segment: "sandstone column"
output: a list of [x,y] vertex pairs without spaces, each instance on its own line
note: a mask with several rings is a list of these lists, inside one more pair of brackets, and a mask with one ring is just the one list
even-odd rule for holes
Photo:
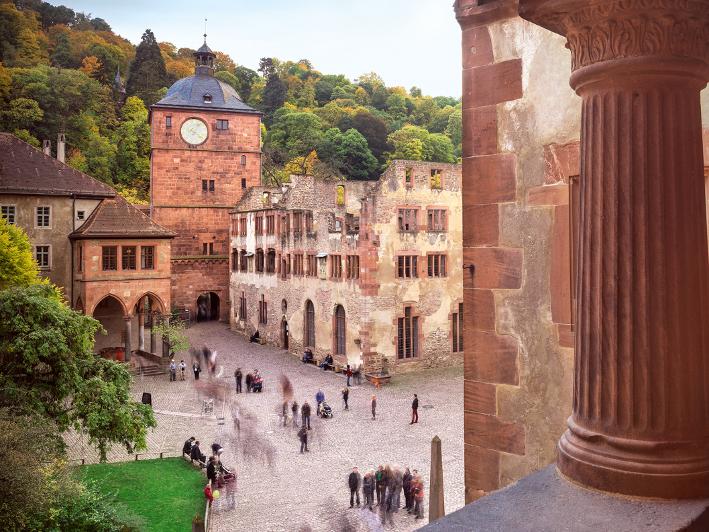
[[583,99],[581,142],[581,199],[578,295],[573,412],[559,446],[558,470],[572,479],[590,487],[633,495],[679,498],[709,496],[709,272],[702,164],[700,101],[699,94],[709,78],[709,0],[520,0],[520,16],[566,37],[572,54],[571,85]]
[[158,315],[155,311],[152,315],[150,334],[151,343],[150,352],[153,354],[158,354],[157,351],[158,340],[156,331],[155,330],[155,326],[157,325]]
[[145,350],[145,337],[144,339],[145,331],[145,319],[144,306],[141,306],[138,316],[138,348],[141,352]]
[[131,358],[132,342],[132,316],[128,315],[129,316],[124,316],[124,334],[125,338],[124,342],[125,354],[125,361],[129,362]]

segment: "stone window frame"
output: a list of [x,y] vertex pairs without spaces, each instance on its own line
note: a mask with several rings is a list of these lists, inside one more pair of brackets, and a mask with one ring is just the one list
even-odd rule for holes
[[[156,269],[157,258],[156,247],[155,245],[140,245],[140,269],[150,271]],[[144,252],[151,249],[150,254],[150,266],[145,266],[147,263],[148,254]]]
[[347,280],[355,280],[359,279],[360,275],[360,258],[358,254],[347,254],[346,257],[346,261],[345,276]]
[[231,272],[236,272],[238,271],[239,261],[239,252],[236,248],[232,248],[231,254]]
[[239,306],[239,314],[238,319],[245,322],[247,318],[247,309],[245,291],[242,290],[239,300],[240,301]]
[[239,218],[239,235],[244,237],[247,236],[247,230],[248,226],[247,217],[243,216]]
[[[435,205],[428,205],[424,208],[426,209],[426,231],[430,233],[444,233],[449,231],[450,210],[447,206]],[[435,214],[433,215],[434,221],[432,218],[432,213],[435,213],[437,210],[443,218],[442,223],[439,222],[439,226],[432,225],[432,221],[435,222]]]
[[[115,245],[109,245],[105,246],[102,246],[101,261],[101,270],[105,272],[108,271],[118,271],[118,250],[119,246]],[[113,262],[113,267],[108,267],[112,265],[107,263],[107,259],[109,259],[108,263],[109,262]],[[113,253],[109,252],[113,249]]]
[[166,115],[165,118],[165,128],[167,129],[171,129],[172,127],[172,115]]
[[[400,205],[396,207],[397,223],[397,229],[399,233],[414,234],[419,233],[419,225],[418,223],[420,207],[419,206],[405,205]],[[413,216],[413,225],[412,223],[411,216]],[[408,224],[409,228],[406,228]]]
[[[440,191],[444,189],[444,175],[443,168],[431,168],[428,183],[431,191]],[[438,180],[437,185],[434,181],[434,177],[437,177]],[[436,184],[436,186],[433,185]]]
[[258,236],[263,236],[264,232],[264,218],[262,214],[256,214],[255,216],[254,214],[254,219],[255,235]]
[[[410,362],[414,362],[420,360],[424,351],[423,318],[418,310],[417,303],[413,301],[403,301],[401,308],[394,317],[393,324],[395,333],[393,339],[394,351],[397,364]],[[410,316],[412,320],[412,325],[416,323],[416,334],[411,336],[412,341],[412,345],[411,349],[416,351],[411,356],[400,358],[399,353],[400,325],[403,323],[399,321],[405,319],[407,309],[410,309]]]
[[304,264],[304,255],[302,251],[298,251],[293,254],[293,275],[301,277],[305,275]]
[[81,273],[82,271],[83,273],[83,245],[82,243],[78,243],[77,248],[77,272]]
[[451,352],[455,354],[464,353],[464,303],[462,299],[457,299],[451,303],[451,311],[449,315],[450,325],[450,340]]
[[[407,251],[396,253],[394,259],[395,277],[400,280],[416,280],[420,278],[419,272],[420,266],[419,262],[420,255],[416,252],[408,252]],[[407,259],[409,259],[408,270],[411,274],[406,276],[407,266]],[[403,276],[399,274],[403,272]]]
[[244,167],[247,165],[247,156],[244,154],[242,154],[240,158],[240,164],[243,168]]
[[303,342],[305,347],[315,348],[316,339],[315,326],[315,306],[311,299],[307,298],[305,302],[304,307],[304,327]]
[[[426,270],[428,278],[448,278],[448,256],[447,252],[435,251],[437,252],[428,252],[426,256]],[[438,275],[435,274],[436,266],[438,267]]]
[[[347,354],[347,313],[344,307],[341,303],[337,303],[333,309],[332,320],[332,352],[333,356],[342,356],[346,358]],[[342,311],[342,316],[339,315],[340,308]],[[340,331],[343,333],[340,335]]]
[[228,131],[229,129],[229,120],[227,119],[215,119],[214,128],[215,131]]
[[313,252],[308,252],[306,255],[306,277],[317,277],[318,273],[317,254]]
[[265,273],[265,253],[262,247],[255,250],[255,273]]
[[265,269],[265,273],[272,274],[276,274],[277,272],[278,263],[276,255],[276,250],[273,248],[267,248],[267,250],[264,254]]
[[[52,210],[51,206],[44,205],[40,205],[35,207],[35,221],[34,219],[36,229],[52,229]],[[40,209],[47,209],[46,213],[40,214]],[[40,216],[42,216],[42,222],[44,222],[46,217],[46,225],[40,223]]]
[[261,325],[268,325],[268,307],[267,302],[263,293],[259,301],[258,314],[258,323]]
[[214,250],[214,242],[203,242],[202,248],[202,255],[205,256],[211,256],[216,255],[215,251]]
[[138,246],[134,245],[120,245],[121,265],[121,271],[137,271],[138,268],[137,259]]
[[413,167],[404,167],[404,175],[403,184],[406,189],[413,189],[415,181],[414,171]]
[[[33,257],[38,266],[38,269],[44,271],[48,271],[52,269],[52,244],[38,244],[33,246]],[[46,265],[38,259],[40,251],[39,248],[47,248],[42,250],[42,254],[44,257],[46,252]]]
[[265,235],[276,235],[276,226],[275,213],[271,213],[264,216],[265,220]]
[[[17,208],[16,204],[0,204],[0,217],[6,220],[8,224],[12,225],[16,225],[17,212]],[[12,217],[12,221],[9,220],[10,215]]]
[[238,271],[245,273],[248,271],[248,259],[247,250],[243,249],[239,251],[238,259],[239,257]]
[[330,279],[333,280],[340,281],[343,279],[342,254],[329,254],[330,272]]

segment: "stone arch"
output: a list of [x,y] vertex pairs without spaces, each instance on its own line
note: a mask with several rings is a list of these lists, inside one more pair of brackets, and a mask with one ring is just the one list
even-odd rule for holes
[[[151,291],[148,291],[137,297],[132,307],[137,311],[138,307],[145,297],[149,297],[151,304],[151,310],[157,310],[159,314],[163,315],[167,313],[168,311],[164,302],[158,295]],[[153,302],[157,303],[157,309],[152,309]]]
[[132,318],[121,298],[113,294],[106,294],[91,310],[90,315],[101,324],[106,333],[96,333],[94,348],[97,352],[121,360],[128,360],[130,356],[130,329],[129,325]]
[[111,299],[117,301],[120,306],[122,310],[122,316],[129,316],[128,308],[123,300],[118,296],[114,294],[109,293],[104,296],[99,300],[97,302],[93,307],[88,315],[94,316],[97,308],[105,301]]
[[79,296],[76,301],[74,308],[77,312],[84,313],[84,305],[81,296]]

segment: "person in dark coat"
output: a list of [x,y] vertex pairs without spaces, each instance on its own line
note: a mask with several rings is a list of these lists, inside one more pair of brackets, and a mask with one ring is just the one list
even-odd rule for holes
[[364,505],[371,510],[373,505],[375,485],[375,478],[374,473],[375,472],[371,471],[364,474],[362,486],[364,498]]
[[215,459],[214,456],[210,456],[208,462],[206,470],[207,478],[210,483],[214,488],[216,485],[217,475],[217,471],[215,463]]
[[199,446],[201,442],[195,441],[191,449],[190,456],[191,460],[195,462],[195,460],[203,465],[206,461],[206,457],[201,451]]
[[412,419],[410,423],[411,424],[418,423],[418,411],[417,413],[419,403],[418,399],[417,394],[414,394],[414,398],[412,404]]
[[413,508],[412,485],[411,487],[413,477],[408,467],[405,470],[403,478],[403,488],[405,500],[405,508],[410,514]]
[[297,419],[298,415],[298,407],[299,409],[298,403],[294,400],[291,407],[292,415],[292,422],[294,427],[298,427]]
[[241,368],[237,368],[234,373],[236,388],[236,393],[241,393],[242,391],[242,380],[243,374]]
[[349,388],[351,377],[352,379],[353,372],[349,364],[348,364],[345,372],[347,380],[346,384]]
[[253,335],[251,335],[250,340],[251,343],[259,343],[260,341],[260,334],[258,330],[257,329]]
[[304,452],[309,452],[307,445],[308,439],[308,434],[306,429],[304,425],[299,431],[298,434],[299,439],[301,444],[300,451],[301,455]]
[[349,388],[345,387],[342,391],[342,397],[344,402],[345,408],[345,410],[348,410],[348,404],[349,392]]
[[182,453],[183,455],[187,455],[189,458],[191,455],[191,450],[196,437],[190,437],[189,439],[185,441],[182,449]]
[[323,390],[319,390],[316,394],[315,398],[316,402],[316,410],[320,411],[319,410],[319,407],[321,403],[325,401],[325,397],[324,392],[321,391]]
[[253,377],[251,373],[247,373],[246,378],[245,376],[246,391],[247,393],[251,392],[251,388],[253,379]]
[[357,506],[360,506],[360,501],[359,490],[361,483],[362,479],[357,467],[354,467],[348,478],[348,483],[350,491],[350,509],[354,506],[355,495],[356,499]]
[[311,430],[310,422],[311,408],[309,404],[306,399],[301,408],[302,422],[303,429],[307,426],[307,430]]
[[195,380],[199,380],[199,375],[201,371],[201,368],[199,363],[198,362],[194,362],[192,367]]
[[371,403],[372,419],[375,420],[376,418],[376,408],[377,404],[376,395],[372,395]]

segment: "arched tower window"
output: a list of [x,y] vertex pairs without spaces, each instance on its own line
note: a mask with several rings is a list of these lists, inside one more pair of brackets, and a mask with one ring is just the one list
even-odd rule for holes
[[304,342],[306,347],[315,347],[315,310],[312,301],[308,300],[307,299],[305,307],[305,327]]
[[335,309],[334,319],[335,323],[334,332],[334,351],[336,355],[346,355],[346,317],[344,308],[340,305],[337,305]]

